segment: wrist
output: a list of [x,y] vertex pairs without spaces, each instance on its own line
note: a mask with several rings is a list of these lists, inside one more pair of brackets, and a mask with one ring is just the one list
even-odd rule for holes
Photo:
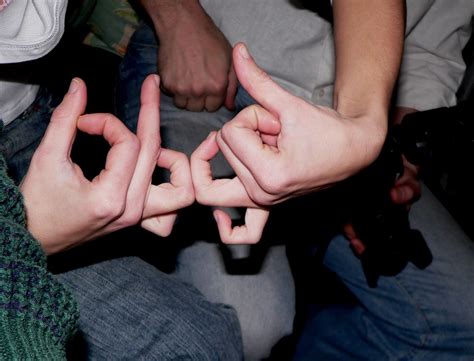
[[355,144],[359,149],[359,154],[361,155],[360,162],[360,169],[364,168],[372,163],[379,156],[387,136],[388,126],[388,117],[385,111],[378,109],[371,109],[371,110],[354,118],[350,118],[350,122],[355,126]]
[[141,0],[153,24],[158,36],[168,34],[177,28],[177,23],[184,18],[190,16],[194,17],[197,14],[204,11],[198,0],[160,0],[156,1],[150,0]]

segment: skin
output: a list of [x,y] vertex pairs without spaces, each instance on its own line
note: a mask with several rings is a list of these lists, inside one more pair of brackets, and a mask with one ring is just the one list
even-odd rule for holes
[[[354,1],[335,1],[333,2],[336,52],[336,75],[334,95],[334,109],[316,106],[290,94],[274,83],[268,75],[256,65],[243,44],[239,44],[234,48],[233,61],[239,82],[259,104],[246,108],[195,151],[191,159],[192,174],[197,200],[204,204],[222,206],[241,206],[259,210],[263,214],[268,206],[325,188],[358,172],[376,159],[386,138],[391,93],[399,70],[404,36],[404,6],[402,1],[394,0],[381,2],[374,0]],[[239,228],[237,233],[231,229],[229,216],[221,211],[216,211],[215,216],[223,242],[233,243],[245,238],[249,244],[257,242],[268,217],[260,216],[257,221]],[[238,176],[226,182],[221,180],[213,182],[205,163],[212,155],[214,146],[205,143],[215,142]]]
[[236,75],[232,65],[232,47],[219,29],[201,6],[198,0],[141,0],[141,3],[151,18],[160,43],[160,48],[158,54],[158,72],[162,80],[161,87],[164,92],[173,96],[174,102],[177,107],[193,111],[199,111],[206,110],[212,112],[224,105],[229,109],[233,108],[237,85]]
[[[141,106],[137,136],[130,132],[119,119],[110,114],[83,114],[86,104],[86,88],[84,82],[77,78],[73,79],[69,90],[62,102],[54,112],[44,138],[34,155],[27,174],[20,187],[25,203],[29,230],[41,244],[47,254],[56,253],[122,228],[139,223],[146,229],[162,236],[167,236],[171,232],[178,209],[189,205],[195,200],[188,160],[185,155],[160,147],[159,120],[159,78],[154,74],[145,80],[142,87]],[[80,167],[71,160],[70,153],[77,129],[92,135],[102,135],[110,145],[104,169],[91,181],[85,178]],[[157,165],[171,170],[171,182],[158,185],[151,184],[151,175]]]

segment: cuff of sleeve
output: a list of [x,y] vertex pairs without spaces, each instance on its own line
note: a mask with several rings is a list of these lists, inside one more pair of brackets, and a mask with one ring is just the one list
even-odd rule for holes
[[0,312],[0,359],[5,360],[66,360],[65,349],[59,346],[51,335],[44,329],[33,323],[38,322],[25,318],[12,317],[4,312]]

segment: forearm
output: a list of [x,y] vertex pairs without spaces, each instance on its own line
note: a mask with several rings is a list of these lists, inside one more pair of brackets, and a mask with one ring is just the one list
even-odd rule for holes
[[404,2],[400,0],[333,0],[336,59],[336,76],[334,94],[334,106],[337,111],[346,116],[355,118],[369,114],[374,121],[378,121],[377,128],[386,130],[386,123],[392,91],[398,74],[403,47],[404,31]]
[[207,16],[199,1],[197,0],[138,0],[152,21],[158,36],[161,33],[167,32],[173,29],[185,13],[191,14],[194,16]]

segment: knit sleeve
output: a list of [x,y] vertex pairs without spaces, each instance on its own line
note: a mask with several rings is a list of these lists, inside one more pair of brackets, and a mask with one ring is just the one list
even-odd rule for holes
[[24,209],[23,204],[23,199],[21,194],[10,177],[8,176],[7,171],[7,166],[4,158],[0,156],[0,215],[12,220],[14,222],[26,226],[26,218]]
[[11,180],[7,178],[3,160],[0,158],[0,360],[34,360],[38,359],[57,360],[65,359],[65,348],[68,340],[74,332],[77,326],[78,314],[77,306],[70,292],[53,277],[46,269],[46,258],[39,244],[26,229],[21,195]]

